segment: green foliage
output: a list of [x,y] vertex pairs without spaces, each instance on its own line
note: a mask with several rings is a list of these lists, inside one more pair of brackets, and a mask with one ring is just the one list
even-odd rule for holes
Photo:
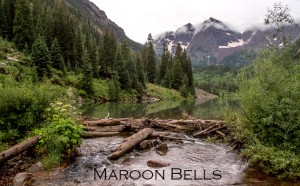
[[277,148],[264,145],[259,142],[258,142],[254,144],[256,145],[251,145],[246,148],[246,149],[241,152],[248,157],[250,157],[252,162],[254,163],[258,163],[258,164],[263,170],[265,172],[269,174],[273,174],[277,175],[279,179],[292,179],[299,178],[300,176],[300,159],[299,155],[295,152],[288,150],[280,150]]
[[46,154],[43,158],[42,162],[46,168],[51,168],[57,166],[59,166],[62,160],[63,155],[71,155],[72,152],[74,152],[75,148],[81,144],[81,137],[83,130],[75,116],[77,113],[75,108],[68,104],[64,104],[57,101],[58,102],[51,103],[49,108],[46,109],[47,125],[38,132],[41,136],[39,143],[39,148]]
[[234,80],[236,76],[237,70],[231,69],[226,67],[218,66],[205,66],[207,67],[202,67],[195,70],[193,75],[195,80],[195,86],[208,92],[218,95],[220,95],[227,92],[235,92],[238,88]]
[[249,51],[245,50],[241,50],[243,51],[239,51],[235,52],[231,55],[225,57],[221,62],[225,67],[232,68],[236,68],[238,69],[244,66],[245,66],[249,65],[252,60],[255,59],[256,55],[256,53],[252,50]]
[[175,90],[168,89],[157,85],[151,84],[147,84],[147,92],[150,96],[164,100],[179,100],[183,99],[179,92]]
[[1,137],[0,141],[12,141],[16,140],[25,136],[34,128],[38,128],[43,120],[44,120],[43,115],[45,108],[47,108],[50,102],[59,97],[63,95],[63,89],[57,86],[53,85],[48,82],[41,84],[34,84],[29,81],[23,83],[19,83],[10,77],[6,77],[4,80],[0,81],[1,86],[0,87],[0,110],[1,116],[0,121]]
[[240,100],[240,104],[243,114],[238,114],[234,117],[237,122],[234,128],[239,139],[245,143],[246,147],[245,152],[253,161],[257,162],[266,172],[278,175],[281,178],[300,178],[299,162],[300,158],[300,103],[300,66],[299,59],[293,59],[294,50],[293,46],[281,49],[271,49],[263,52],[256,60],[251,67],[246,69],[240,73],[237,80],[239,87],[238,95]]

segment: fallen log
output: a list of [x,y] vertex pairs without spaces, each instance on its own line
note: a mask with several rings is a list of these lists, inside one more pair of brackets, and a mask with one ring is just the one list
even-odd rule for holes
[[207,135],[219,130],[226,128],[228,126],[221,126],[217,128],[215,128],[213,129],[205,132],[204,135]]
[[181,130],[187,130],[187,127],[181,126],[179,125],[166,123],[158,122],[155,121],[152,125],[158,127],[164,128],[167,129],[171,127],[172,128],[178,129]]
[[0,163],[6,160],[7,160],[25,150],[31,146],[32,146],[38,142],[39,140],[39,136],[35,136],[29,139],[25,140],[22,142],[14,146],[9,148],[10,149],[5,150],[0,153]]
[[195,142],[195,140],[193,139],[184,138],[180,138],[168,136],[159,135],[156,137],[163,138],[169,140],[173,140],[178,141],[176,140],[181,141],[188,141]]
[[83,138],[91,138],[102,137],[106,137],[118,135],[122,135],[125,133],[123,132],[95,132],[85,131],[82,135]]
[[198,132],[194,134],[193,133],[193,137],[194,137],[204,134],[208,131],[216,127],[217,126],[219,125],[217,124],[215,124],[202,131]]
[[124,154],[130,150],[136,145],[148,137],[153,131],[151,128],[145,128],[140,131],[134,134],[128,138],[127,139],[127,140],[118,147],[117,150],[108,156],[108,159],[113,160],[115,160],[119,158]]
[[218,130],[215,132],[222,137],[224,138],[226,135],[222,132]]
[[127,124],[126,125],[122,125],[108,126],[101,126],[103,127],[95,126],[84,126],[83,129],[87,131],[102,132],[116,132],[129,131],[131,129],[131,125]]
[[126,122],[121,120],[111,119],[103,119],[99,120],[89,121],[84,121],[84,125],[85,124],[88,126],[110,126],[119,125],[126,124]]

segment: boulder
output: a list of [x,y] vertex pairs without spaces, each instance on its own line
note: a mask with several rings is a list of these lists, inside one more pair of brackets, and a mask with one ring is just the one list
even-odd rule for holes
[[21,172],[23,173],[19,173],[14,177],[13,182],[13,186],[28,186],[32,185],[33,179],[33,174],[26,172]]
[[157,153],[162,156],[166,155],[168,151],[168,147],[166,143],[164,143],[160,144],[160,145],[156,147],[156,153]]

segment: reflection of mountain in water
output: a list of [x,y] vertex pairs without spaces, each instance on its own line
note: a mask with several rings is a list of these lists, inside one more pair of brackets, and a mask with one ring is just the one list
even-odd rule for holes
[[[145,117],[150,118],[175,119],[179,119],[183,118],[182,113],[185,113],[194,117],[204,119],[217,119],[222,118],[222,110],[219,103],[218,99],[213,99],[203,102],[198,100],[177,102],[175,101],[164,101],[147,104],[139,103],[115,103],[97,104],[87,105],[81,108],[83,115],[102,118],[106,117],[109,112],[109,117],[114,118],[128,117],[139,118]],[[235,106],[234,103],[230,105]]]

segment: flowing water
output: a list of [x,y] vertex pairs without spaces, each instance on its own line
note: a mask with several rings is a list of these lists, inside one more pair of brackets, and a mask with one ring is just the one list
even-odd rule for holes
[[[157,153],[154,148],[144,151],[133,150],[116,161],[107,160],[107,156],[117,148],[123,141],[125,137],[120,136],[118,137],[112,137],[93,139],[85,139],[81,147],[79,148],[80,156],[68,167],[56,170],[46,174],[40,174],[36,179],[34,185],[41,186],[45,185],[70,186],[74,185],[91,186],[108,186],[112,185],[129,186],[165,186],[216,185],[298,185],[297,183],[285,182],[279,182],[274,178],[261,173],[257,168],[249,167],[246,160],[236,153],[230,151],[230,147],[225,144],[216,144],[205,142],[200,139],[195,139],[195,142],[185,141],[182,143],[168,142],[168,151],[166,155],[162,156]],[[211,100],[202,104],[183,102],[185,103],[165,102],[147,104],[110,104],[87,106],[82,110],[85,115],[97,117],[106,117],[108,112],[112,117],[141,117],[180,118],[181,113],[184,112],[196,117],[208,119],[219,118],[223,116],[217,100]],[[161,168],[152,168],[147,165],[148,160],[158,160],[171,165]],[[192,138],[183,134],[173,134],[178,137],[187,138]]]

